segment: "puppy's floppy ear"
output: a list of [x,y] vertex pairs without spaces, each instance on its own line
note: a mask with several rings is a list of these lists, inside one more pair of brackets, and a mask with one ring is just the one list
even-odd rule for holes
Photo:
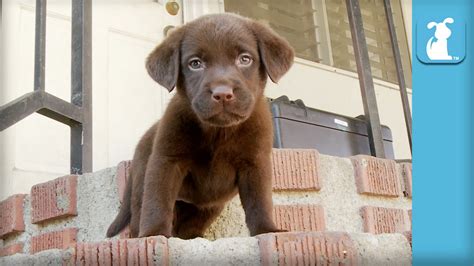
[[286,40],[278,35],[269,27],[259,22],[252,22],[251,27],[257,39],[259,52],[267,73],[271,80],[275,83],[286,73],[293,64],[294,54],[294,50]]
[[171,92],[176,85],[178,79],[180,68],[180,47],[184,32],[184,28],[182,27],[171,31],[168,37],[151,52],[146,61],[146,68],[150,76],[158,83],[167,89]]

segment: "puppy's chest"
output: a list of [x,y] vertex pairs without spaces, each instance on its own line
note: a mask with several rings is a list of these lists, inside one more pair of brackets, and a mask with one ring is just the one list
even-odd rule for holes
[[236,175],[235,158],[231,158],[230,156],[222,154],[208,155],[203,154],[198,158],[195,159],[191,165],[189,172],[196,186],[204,188],[209,187],[210,189],[214,188],[218,189],[223,186],[227,186],[230,184],[234,184],[236,179]]
[[198,204],[205,204],[214,201],[224,199],[236,193],[237,187],[237,170],[235,163],[235,158],[230,158],[229,155],[216,153],[217,154],[202,154],[195,159],[190,166],[188,173],[183,183],[183,191],[182,195],[189,199],[189,200]]

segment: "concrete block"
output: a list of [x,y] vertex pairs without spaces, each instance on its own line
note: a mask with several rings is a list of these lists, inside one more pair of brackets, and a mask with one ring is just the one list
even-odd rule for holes
[[358,258],[357,265],[372,266],[378,266],[382,265],[387,266],[401,266],[412,265],[412,257],[411,248],[406,238],[401,234],[385,234],[375,235],[360,233],[351,233],[350,235],[355,247],[358,252]]
[[56,265],[76,265],[72,263],[73,259],[73,249],[65,250],[61,250],[55,249],[53,250],[49,250],[37,253],[33,255],[25,254],[17,254],[10,256],[4,257],[0,257],[0,265],[30,266]]
[[227,238],[211,241],[201,238],[190,240],[183,240],[176,238],[169,238],[170,265],[199,265],[214,266],[237,265],[260,265],[260,257],[258,245],[258,241],[256,238],[246,237],[244,238]]

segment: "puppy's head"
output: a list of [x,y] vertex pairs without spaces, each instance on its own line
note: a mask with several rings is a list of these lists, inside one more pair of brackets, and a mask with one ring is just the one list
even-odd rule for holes
[[220,14],[205,16],[195,20],[171,32],[169,36],[151,53],[147,60],[146,65],[148,72],[153,79],[170,91],[177,85],[179,93],[188,98],[194,112],[201,121],[214,126],[223,127],[236,125],[244,121],[250,116],[254,109],[256,101],[262,96],[268,75],[273,82],[277,82],[289,69],[293,61],[294,53],[287,41],[277,35],[268,27],[260,23],[235,15]]

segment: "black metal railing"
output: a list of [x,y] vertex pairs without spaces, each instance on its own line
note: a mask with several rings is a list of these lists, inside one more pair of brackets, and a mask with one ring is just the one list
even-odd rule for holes
[[[375,92],[368,51],[363,25],[363,21],[361,13],[359,0],[346,0],[348,15],[356,61],[359,80],[363,102],[364,112],[368,127],[368,133],[371,152],[373,156],[385,158],[385,153],[383,144],[382,133]],[[390,0],[384,0],[385,11],[397,73],[399,88],[401,96],[410,149],[412,149],[412,121],[408,98],[401,60],[401,57],[394,24]]]
[[92,91],[91,46],[92,0],[72,0],[71,57],[71,103],[45,92],[45,52],[46,32],[47,0],[36,0],[36,6],[35,39],[34,90],[9,103],[0,107],[0,132],[36,112],[57,121],[70,126],[70,171],[73,175],[92,171]]
[[386,17],[390,35],[392,47],[395,63],[399,87],[402,103],[402,107],[404,112],[404,116],[405,120],[407,133],[410,149],[411,152],[412,148],[412,118],[409,103],[406,87],[405,77],[402,65],[401,58],[395,26],[393,18],[391,5],[390,0],[384,0],[384,4]]

